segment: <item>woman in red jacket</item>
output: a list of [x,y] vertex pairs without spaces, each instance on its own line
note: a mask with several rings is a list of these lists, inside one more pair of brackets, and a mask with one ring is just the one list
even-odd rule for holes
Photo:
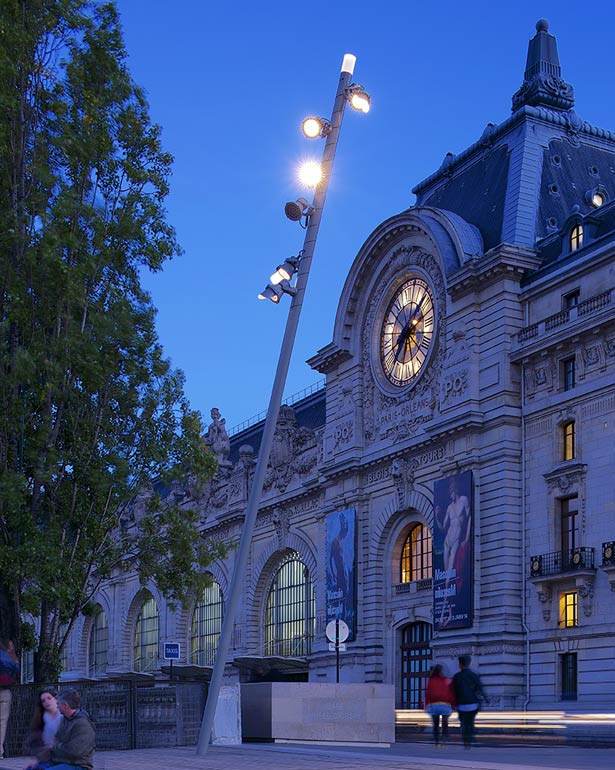
[[[434,741],[436,746],[445,745],[448,738],[448,720],[456,703],[452,681],[444,675],[441,664],[435,664],[431,671],[426,685],[425,702],[425,708],[432,718]],[[442,728],[440,733],[440,717],[442,721]]]

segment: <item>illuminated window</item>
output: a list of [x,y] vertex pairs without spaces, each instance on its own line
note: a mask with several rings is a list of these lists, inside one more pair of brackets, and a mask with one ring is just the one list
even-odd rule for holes
[[159,650],[159,616],[155,600],[150,596],[143,603],[137,619],[134,637],[134,670],[140,672],[150,672],[156,670]]
[[562,360],[562,379],[563,389],[566,391],[570,390],[575,387],[576,381],[576,375],[575,358],[573,357]]
[[293,552],[287,556],[275,576],[270,589],[266,607],[265,626],[265,655],[294,656],[303,656],[310,653],[315,630],[315,604],[313,588],[307,568],[300,559],[299,554]]
[[212,666],[214,662],[220,634],[223,615],[223,599],[219,584],[214,581],[211,586],[206,587],[202,594],[201,599],[195,608],[192,619],[191,632],[191,649],[190,662],[195,665],[206,666]]
[[577,653],[566,653],[561,656],[561,700],[577,700]]
[[99,676],[105,673],[107,669],[108,661],[109,635],[108,624],[105,612],[101,608],[94,617],[90,633],[89,644],[89,676]]
[[560,625],[566,628],[574,627],[578,625],[578,593],[574,591],[562,593],[560,596]]
[[582,247],[583,243],[583,228],[581,224],[578,224],[573,227],[570,234],[570,251],[574,251]]
[[402,551],[400,569],[400,582],[405,583],[432,577],[432,537],[427,527],[421,524],[416,524],[406,538]]
[[562,426],[563,448],[563,460],[565,461],[575,459],[576,455],[576,430],[574,421],[569,421]]

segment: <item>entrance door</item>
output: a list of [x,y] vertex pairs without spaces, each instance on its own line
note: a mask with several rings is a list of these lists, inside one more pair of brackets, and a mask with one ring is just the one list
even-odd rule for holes
[[432,625],[424,622],[416,622],[402,628],[401,659],[401,708],[416,709],[424,709],[424,695],[426,682],[431,665],[432,657],[430,646],[432,635]]

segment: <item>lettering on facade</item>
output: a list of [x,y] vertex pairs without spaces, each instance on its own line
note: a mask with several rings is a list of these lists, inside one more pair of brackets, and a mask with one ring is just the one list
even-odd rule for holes
[[[408,463],[412,470],[422,466],[430,465],[444,458],[444,449],[441,445],[412,455]],[[364,475],[364,484],[367,486],[383,482],[388,480],[393,476],[397,474],[397,470],[399,465],[399,461],[395,461],[389,466],[384,466],[371,470]]]
[[442,387],[443,395],[443,403],[446,403],[447,401],[460,396],[464,393],[467,387],[468,377],[468,370],[464,368],[453,374],[446,377]]
[[352,419],[346,419],[348,420],[341,421],[335,426],[334,435],[334,448],[336,449],[341,446],[350,443],[354,434],[354,424]]

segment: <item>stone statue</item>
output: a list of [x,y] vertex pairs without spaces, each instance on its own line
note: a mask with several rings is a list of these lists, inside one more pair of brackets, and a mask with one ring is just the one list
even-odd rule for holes
[[226,420],[220,416],[220,411],[216,408],[211,408],[211,417],[212,421],[205,436],[205,441],[206,445],[210,446],[216,456],[219,468],[230,465],[228,459],[230,451],[230,441],[225,427]]

